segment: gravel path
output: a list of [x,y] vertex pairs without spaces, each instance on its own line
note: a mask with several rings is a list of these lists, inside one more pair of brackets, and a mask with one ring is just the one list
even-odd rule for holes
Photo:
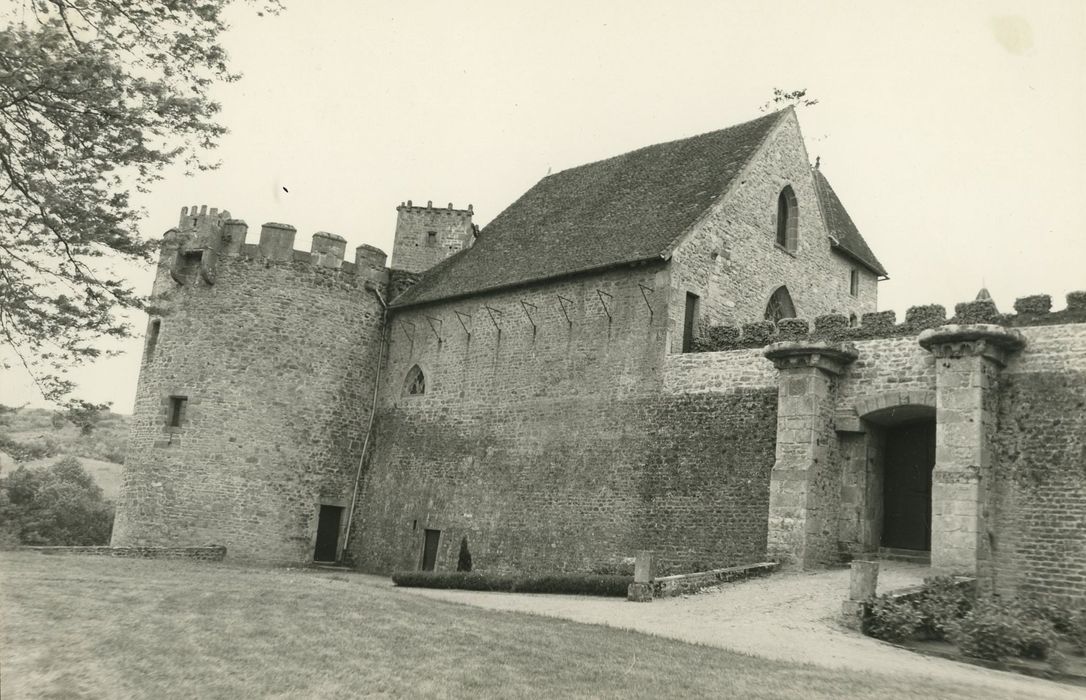
[[[404,588],[400,590],[416,595],[496,610],[521,612],[625,629],[716,647],[772,659],[896,675],[950,679],[983,697],[987,690],[1013,691],[1023,698],[1086,698],[1086,689],[916,654],[847,630],[836,621],[849,587],[848,569],[830,571],[782,573],[714,588],[686,597],[655,600],[650,603],[632,603],[620,599],[578,596],[501,593]],[[928,569],[914,565],[884,563],[879,576],[880,592],[920,583]],[[367,576],[380,585],[389,585],[387,580]]]

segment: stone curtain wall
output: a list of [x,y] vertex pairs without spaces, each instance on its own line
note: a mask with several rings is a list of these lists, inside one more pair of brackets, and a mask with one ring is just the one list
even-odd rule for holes
[[[727,196],[699,223],[673,254],[671,304],[675,310],[682,310],[687,291],[700,296],[700,326],[749,323],[762,320],[771,293],[780,285],[787,285],[799,316],[810,318],[829,313],[858,314],[875,311],[877,301],[876,276],[861,265],[832,251],[821,214],[809,161],[795,115],[789,113],[769,137]],[[776,245],[777,197],[786,184],[792,187],[799,202],[798,247],[793,254]],[[680,352],[683,320],[681,311],[671,318],[671,349]],[[861,277],[858,297],[849,294],[849,270],[856,267]]]
[[1006,366],[1001,376],[998,419],[995,447],[998,461],[993,488],[992,563],[996,590],[1004,594],[1014,593],[1079,607],[1086,604],[1086,323],[1022,329],[1028,341],[1024,350]]
[[[142,365],[112,545],[186,546],[212,542],[225,545],[231,558],[298,563],[311,559],[320,502],[348,506],[368,417],[381,333],[381,308],[373,293],[365,289],[367,274],[380,272],[345,263],[342,267],[316,267],[307,252],[292,251],[288,240],[277,261],[264,256],[260,248],[233,241],[240,255],[218,255],[214,286],[198,281],[181,287],[169,277],[169,263],[160,267],[151,317],[162,320],[157,345]],[[167,410],[171,394],[188,398],[180,429],[167,429]],[[178,241],[175,233],[168,235],[163,260],[170,260]]]
[[168,559],[185,559],[203,561],[222,561],[226,554],[226,547],[210,545],[199,547],[124,547],[102,546],[31,546],[19,547],[20,551],[34,551],[47,555],[105,556],[123,558]]
[[[460,539],[467,535],[475,569],[491,571],[609,571],[640,549],[659,551],[665,570],[757,561],[764,555],[766,486],[773,453],[775,389],[765,381],[764,359],[743,352],[746,373],[759,378],[748,387],[736,383],[694,394],[661,390],[663,382],[683,385],[665,352],[667,271],[661,267],[642,267],[396,312],[392,321],[389,365],[382,391],[377,443],[369,469],[351,553],[362,568],[377,571],[418,568],[424,529],[442,530],[437,569],[454,569]],[[426,373],[425,396],[402,396],[404,378],[415,363]]]

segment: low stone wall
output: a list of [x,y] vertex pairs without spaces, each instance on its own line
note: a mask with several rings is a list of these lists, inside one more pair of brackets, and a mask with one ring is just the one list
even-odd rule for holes
[[767,575],[773,572],[779,565],[775,562],[764,562],[753,564],[655,578],[652,583],[653,589],[653,596],[657,598],[678,596],[693,593],[704,588],[754,577]]
[[199,547],[163,547],[141,546],[121,547],[99,546],[28,546],[20,547],[20,551],[34,551],[47,554],[123,557],[127,558],[186,559],[206,561],[222,561],[226,553],[226,546],[212,545]]

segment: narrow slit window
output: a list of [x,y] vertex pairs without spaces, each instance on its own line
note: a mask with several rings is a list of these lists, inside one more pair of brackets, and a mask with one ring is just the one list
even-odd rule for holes
[[152,358],[159,338],[161,327],[161,319],[155,319],[151,321],[147,336],[146,351],[146,355],[148,359]]
[[173,428],[180,428],[183,420],[188,397],[178,396],[170,396],[169,401],[168,417],[167,426]]
[[693,351],[699,305],[699,299],[698,295],[688,292],[686,295],[686,300],[683,331],[682,350],[683,353],[688,353]]
[[776,226],[777,224],[776,239],[777,244],[788,251],[793,252],[797,249],[798,237],[798,203],[793,189],[789,186],[785,186],[778,196]]
[[850,271],[850,279],[849,283],[850,295],[855,297],[859,295],[860,281],[859,269],[853,268]]

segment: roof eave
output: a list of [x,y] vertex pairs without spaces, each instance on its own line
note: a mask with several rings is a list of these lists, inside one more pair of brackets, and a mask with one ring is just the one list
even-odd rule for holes
[[426,305],[453,301],[488,294],[499,291],[506,291],[535,284],[597,273],[623,267],[632,267],[653,262],[667,262],[667,257],[657,254],[616,262],[576,271],[533,278],[495,285],[465,292],[429,299],[425,299],[403,303],[390,302],[389,308],[397,310]]
[[877,262],[873,263],[854,252],[840,243],[836,238],[830,235],[831,249],[859,263],[875,274],[881,279],[890,279],[887,271]]

